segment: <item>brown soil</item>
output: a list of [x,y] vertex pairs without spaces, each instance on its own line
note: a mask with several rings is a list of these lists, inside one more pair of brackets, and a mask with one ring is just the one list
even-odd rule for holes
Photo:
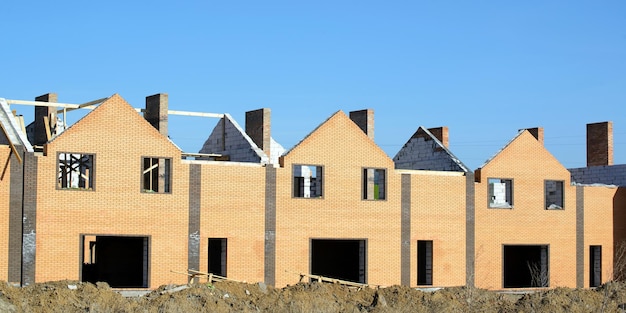
[[71,281],[60,281],[32,285],[23,288],[10,286],[0,281],[0,312],[202,312],[625,312],[622,308],[626,302],[626,285],[619,283],[607,284],[595,290],[558,288],[520,295],[499,293],[464,287],[448,288],[432,292],[424,292],[411,288],[398,286],[376,289],[356,289],[329,283],[302,283],[277,289],[260,284],[252,284],[225,282],[187,286],[163,286],[143,296],[126,298],[103,283],[94,284]]

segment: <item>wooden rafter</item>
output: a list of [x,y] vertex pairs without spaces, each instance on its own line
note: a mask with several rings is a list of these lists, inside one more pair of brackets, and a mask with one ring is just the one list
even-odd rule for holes
[[1,128],[3,133],[8,140],[6,141],[8,141],[11,148],[12,153],[14,153],[20,164],[22,163],[22,159],[20,155],[17,150],[17,149],[13,143],[9,138],[10,138],[3,124],[1,122],[0,124],[0,128]]

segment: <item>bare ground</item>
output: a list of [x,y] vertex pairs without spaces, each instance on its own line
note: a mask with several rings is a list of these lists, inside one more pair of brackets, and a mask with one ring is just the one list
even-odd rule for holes
[[432,292],[423,292],[413,288],[398,286],[376,289],[356,289],[329,283],[302,283],[277,289],[260,284],[252,284],[225,282],[187,286],[163,286],[145,295],[136,297],[124,297],[104,283],[93,284],[70,281],[60,281],[30,285],[22,288],[12,286],[0,281],[0,312],[625,312],[621,308],[626,301],[626,285],[622,283],[610,283],[595,290],[562,288],[550,289],[522,295],[516,294],[506,294],[465,287],[447,288]]

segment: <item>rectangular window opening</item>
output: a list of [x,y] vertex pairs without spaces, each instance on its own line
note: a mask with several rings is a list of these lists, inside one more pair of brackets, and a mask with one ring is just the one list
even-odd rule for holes
[[590,268],[590,287],[599,287],[602,283],[602,246],[598,245],[590,246],[590,252],[589,254],[590,258],[589,262]]
[[546,209],[551,210],[560,210],[564,209],[564,188],[563,190],[564,183],[563,181],[547,180],[545,182],[545,203]]
[[313,165],[293,165],[293,196],[300,198],[321,198],[323,194],[322,191],[323,182],[322,167]]
[[155,158],[147,157],[143,159],[143,168],[142,191],[149,193],[170,193],[171,191],[170,184],[171,186],[171,159],[167,158]]
[[363,171],[363,199],[368,200],[382,200],[386,199],[386,170],[384,169],[365,168]]
[[513,181],[510,179],[488,178],[488,185],[489,208],[504,208],[506,209],[513,208]]
[[433,285],[432,277],[433,279],[433,241],[425,241],[419,240],[417,247],[417,262],[418,266],[417,273],[417,285]]
[[58,167],[57,188],[64,189],[92,190],[94,186],[94,154],[66,153],[58,153]]
[[208,243],[208,272],[218,276],[227,277],[227,238],[209,238]]

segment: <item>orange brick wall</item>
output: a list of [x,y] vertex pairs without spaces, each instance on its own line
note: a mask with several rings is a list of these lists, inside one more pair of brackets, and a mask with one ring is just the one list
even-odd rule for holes
[[[79,239],[81,234],[150,236],[150,287],[155,288],[162,284],[186,282],[186,276],[170,272],[174,270],[183,271],[187,268],[188,197],[188,166],[181,163],[180,151],[147,122],[119,96],[115,95],[47,145],[47,155],[38,159],[37,230],[36,282],[65,279],[79,279],[80,264]],[[71,152],[95,154],[95,191],[59,190],[55,189],[57,170],[56,152]],[[141,193],[142,156],[172,157],[172,194]]]
[[[550,287],[561,286],[576,287],[576,188],[570,184],[570,173],[528,132],[523,132],[483,168],[480,172],[480,182],[475,184],[476,232],[475,260],[476,264],[475,282],[478,288],[499,289],[503,288],[503,244],[527,245],[549,245],[549,257]],[[498,209],[488,208],[488,178],[502,178],[513,179],[513,209]],[[548,180],[564,180],[564,210],[545,210],[544,181]]]
[[9,244],[9,208],[10,186],[10,169],[9,156],[11,151],[9,146],[0,145],[0,191],[0,280],[7,281],[8,279],[8,266]]
[[[182,161],[180,150],[147,122],[119,96],[115,95],[48,144],[45,156],[37,156],[37,211],[36,282],[81,278],[80,235],[150,236],[150,289],[165,284],[187,282],[187,276],[171,272],[183,272],[188,268],[190,166],[199,166],[201,174],[199,271],[208,272],[208,238],[227,238],[227,277],[256,283],[265,279],[266,167],[260,164],[201,161]],[[298,282],[300,273],[311,273],[311,239],[363,239],[367,241],[366,260],[366,282],[373,285],[401,284],[402,217],[401,180],[403,174],[410,174],[410,286],[417,286],[417,240],[433,240],[433,286],[458,286],[466,283],[466,178],[463,173],[395,170],[393,161],[342,112],[337,112],[285,156],[276,170],[276,197],[275,286],[280,287]],[[480,288],[503,289],[503,245],[549,245],[550,287],[576,287],[576,186],[571,186],[569,173],[529,132],[523,132],[478,172],[475,186],[475,285]],[[626,229],[621,222],[626,216],[626,193],[623,189],[586,186],[584,190],[584,271],[585,287],[589,286],[589,245],[602,245],[604,280],[610,279],[613,260],[613,239],[626,239]],[[95,154],[95,187],[93,191],[56,190],[58,152]],[[172,158],[172,190],[170,194],[141,193],[142,156]],[[321,199],[292,197],[294,164],[323,166],[323,195]],[[9,169],[0,182],[0,240],[0,280],[6,280],[8,268]],[[513,179],[513,209],[488,208],[488,178]],[[363,169],[367,168],[386,168],[386,200],[363,200]],[[564,181],[564,210],[545,210],[544,180]],[[0,160],[7,160],[10,148],[0,145]]]
[[[276,286],[296,283],[300,277],[296,273],[310,273],[310,239],[367,239],[366,266],[366,283],[377,285],[400,284],[400,221],[401,215],[400,198],[401,194],[400,175],[393,170],[394,166],[392,160],[365,135],[343,112],[338,112],[304,141],[284,157],[283,167],[277,170],[276,259]],[[323,165],[323,199],[292,198],[292,164]],[[362,167],[385,168],[387,175],[387,200],[362,200]]]
[[602,246],[602,282],[608,281],[612,278],[613,252],[613,200],[618,188],[605,187],[599,186],[597,187],[584,187],[584,207],[585,211],[584,218],[584,230],[585,234],[584,245],[584,287],[589,287],[590,279],[590,245],[598,245]]
[[423,172],[413,171],[411,178],[411,286],[417,285],[417,240],[433,240],[433,286],[458,286],[465,285],[466,273],[466,226],[466,177],[462,173],[450,172]]
[[[624,243],[626,246],[626,223],[623,222],[626,221],[626,188],[620,186],[615,192],[615,194],[612,199],[613,215],[614,242],[618,244]],[[610,199],[605,199],[605,201],[610,201]]]
[[264,258],[265,174],[266,168],[258,164],[230,163],[211,162],[202,164],[201,194],[200,251],[200,271],[208,273],[208,238],[227,238],[227,276],[232,279],[251,282],[264,281]]

